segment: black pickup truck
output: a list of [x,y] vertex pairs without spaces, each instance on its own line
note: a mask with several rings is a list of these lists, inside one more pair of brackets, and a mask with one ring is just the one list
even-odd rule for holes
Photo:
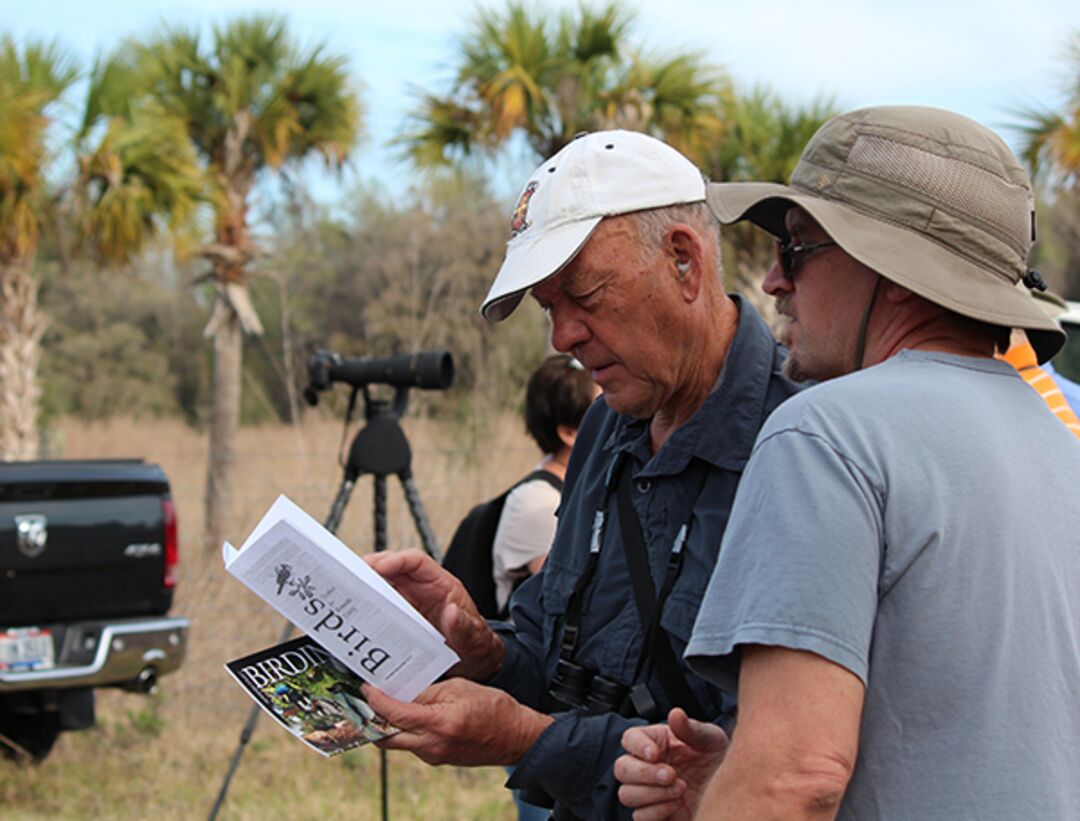
[[45,758],[61,730],[83,729],[94,724],[94,687],[117,686],[144,693],[152,691],[159,677],[177,669],[183,660],[189,620],[167,615],[172,603],[178,560],[176,518],[168,481],[160,467],[137,460],[0,462],[0,754]]

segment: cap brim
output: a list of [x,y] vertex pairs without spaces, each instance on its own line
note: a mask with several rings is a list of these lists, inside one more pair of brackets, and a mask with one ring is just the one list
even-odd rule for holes
[[859,212],[851,207],[783,185],[772,183],[711,183],[708,189],[708,204],[718,219],[726,224],[748,219],[777,237],[785,237],[784,215],[793,204],[804,208],[848,254],[883,276],[932,302],[962,315],[996,325],[1025,329],[1041,363],[1051,358],[1064,345],[1065,335],[1061,328],[1037,306],[1025,289],[916,232]]
[[481,313],[488,320],[498,322],[509,316],[517,306],[528,289],[555,275],[570,262],[587,241],[602,219],[598,217],[572,222],[546,230],[530,242],[531,237],[515,238],[508,243],[506,257],[481,307]]

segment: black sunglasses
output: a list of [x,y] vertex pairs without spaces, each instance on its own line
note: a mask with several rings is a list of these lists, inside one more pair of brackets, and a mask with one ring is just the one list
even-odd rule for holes
[[829,241],[825,242],[804,244],[797,244],[793,238],[784,243],[777,238],[776,243],[777,253],[782,273],[786,279],[791,279],[795,272],[806,256],[815,251],[828,247],[837,246],[836,242]]

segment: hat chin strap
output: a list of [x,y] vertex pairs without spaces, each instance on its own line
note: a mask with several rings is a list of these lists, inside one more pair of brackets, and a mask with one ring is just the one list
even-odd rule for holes
[[854,371],[860,371],[863,367],[863,362],[865,354],[866,338],[869,320],[883,277],[876,275],[877,277],[873,291],[865,309],[861,322],[857,339],[854,364]]

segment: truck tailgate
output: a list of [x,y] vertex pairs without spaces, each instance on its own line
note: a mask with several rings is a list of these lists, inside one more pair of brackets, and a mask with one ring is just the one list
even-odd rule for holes
[[164,614],[171,604],[172,590],[164,585],[165,551],[163,500],[168,498],[168,484],[158,467],[130,462],[130,470],[112,471],[109,478],[94,480],[93,462],[87,462],[84,473],[73,472],[68,464],[63,475],[55,475],[35,464],[20,470],[12,464],[0,465],[0,626]]

